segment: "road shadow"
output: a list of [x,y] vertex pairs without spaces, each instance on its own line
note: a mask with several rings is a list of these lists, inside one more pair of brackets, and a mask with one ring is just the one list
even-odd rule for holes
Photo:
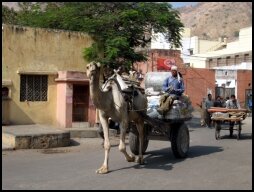
[[171,154],[169,153],[169,149],[167,148],[159,150],[146,152],[144,155],[144,164],[142,165],[135,163],[135,165],[130,166],[112,170],[109,171],[111,172],[128,169],[133,169],[131,168],[138,169],[142,169],[146,168],[151,169],[161,169],[167,171],[173,169],[174,159],[173,160],[169,159],[172,158]]
[[[239,141],[240,140],[251,140],[252,138],[252,133],[241,133]],[[231,139],[236,140],[237,139],[237,135],[235,134],[234,133],[232,137],[229,136],[231,135],[226,135],[225,133],[225,135],[221,133],[220,134],[220,139],[218,140],[225,139]]]
[[208,155],[212,153],[222,152],[223,151],[223,147],[217,146],[192,146],[189,148],[188,157],[186,158],[195,158],[201,156]]
[[75,146],[79,146],[80,144],[80,143],[73,139],[70,139],[70,143],[69,147]]
[[195,158],[201,156],[208,155],[213,153],[222,152],[223,148],[222,147],[212,146],[193,146],[189,148],[188,155],[186,158],[175,158],[172,151],[171,152],[171,148],[167,148],[156,150],[151,151],[147,151],[144,156],[145,163],[144,165],[140,165],[138,164],[133,166],[133,168],[140,169],[140,168],[155,169],[161,169],[167,171],[173,169],[173,165],[177,163],[179,163],[189,158]]
[[249,140],[247,139],[251,140],[250,139],[252,140],[252,133],[241,133],[239,141],[240,140]]

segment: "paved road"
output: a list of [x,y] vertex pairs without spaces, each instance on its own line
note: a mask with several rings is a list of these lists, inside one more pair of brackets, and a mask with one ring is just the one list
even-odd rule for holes
[[100,166],[103,161],[104,153],[100,145],[102,141],[98,138],[92,138],[76,139],[77,146],[52,149],[48,150],[30,150],[2,151],[2,189],[61,189],[84,189],[88,190],[105,189],[118,189],[122,190],[127,189],[160,189],[164,190],[183,189],[187,190],[212,189],[232,190],[239,189],[252,189],[252,121],[250,116],[243,123],[242,140],[236,140],[236,136],[229,138],[229,131],[221,131],[222,140],[215,140],[213,129],[199,127],[199,119],[194,117],[189,123],[190,137],[190,146],[188,159],[175,159],[172,153],[169,141],[164,141],[150,140],[145,158],[146,164],[141,166],[134,163],[129,163],[124,160],[124,156],[118,151],[118,140],[113,137],[109,163],[111,172],[105,175],[99,175],[94,172]]

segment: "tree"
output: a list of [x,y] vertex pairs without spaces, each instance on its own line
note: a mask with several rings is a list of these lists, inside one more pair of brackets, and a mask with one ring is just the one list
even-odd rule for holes
[[17,14],[13,8],[11,8],[11,9],[6,6],[2,6],[2,23],[9,24],[16,24],[17,20]]
[[19,24],[37,27],[43,27],[68,30],[86,32],[93,38],[94,42],[91,47],[84,49],[84,58],[89,61],[98,61],[113,68],[123,65],[129,67],[134,63],[146,60],[146,56],[142,53],[136,53],[135,48],[140,47],[144,47],[151,42],[152,29],[156,33],[160,32],[164,34],[169,42],[176,47],[181,46],[180,39],[181,38],[180,33],[183,28],[183,25],[180,20],[178,11],[173,9],[170,3],[144,2],[66,2],[64,3],[53,3],[49,4],[43,9],[39,9],[35,6],[22,12],[19,16]]

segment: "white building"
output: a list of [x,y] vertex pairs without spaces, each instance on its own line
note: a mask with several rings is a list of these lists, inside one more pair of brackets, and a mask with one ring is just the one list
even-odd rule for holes
[[240,30],[239,35],[239,40],[237,41],[232,42],[228,43],[225,42],[225,48],[215,51],[209,51],[204,53],[194,54],[188,57],[189,61],[191,67],[198,68],[202,68],[225,69],[236,69],[234,70],[241,69],[252,70],[252,27],[248,27]]
[[[218,87],[233,88],[235,89],[235,94],[237,94],[237,70],[241,69],[244,70],[252,70],[252,26],[240,29],[239,34],[239,39],[236,41],[228,43],[226,38],[222,39],[221,37],[218,41],[213,41],[201,40],[196,36],[191,37],[190,28],[184,28],[181,41],[182,45],[181,52],[181,56],[186,66],[194,68],[202,68],[215,69],[215,76],[216,82],[215,82]],[[162,34],[156,34],[158,38],[156,39],[152,39],[151,45],[151,49],[169,49],[171,45],[167,42]]]
[[[181,43],[182,43],[181,53],[184,63],[191,67],[196,68],[212,68],[216,69],[221,67],[231,69],[243,69],[252,70],[252,27],[253,26],[241,29],[239,33],[239,39],[240,40],[228,43],[226,38],[222,39],[221,37],[218,41],[201,40],[196,36],[191,37],[190,28],[184,28],[184,31],[181,33],[182,37]],[[151,45],[151,49],[170,49],[171,47],[170,43],[168,43],[163,34],[153,34]]]

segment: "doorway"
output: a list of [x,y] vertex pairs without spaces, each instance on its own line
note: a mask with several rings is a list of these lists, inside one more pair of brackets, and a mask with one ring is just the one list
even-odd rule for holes
[[75,85],[74,83],[73,88],[73,106],[72,121],[75,122],[87,122],[88,120],[88,116],[89,98],[89,86],[85,85]]
[[230,88],[220,87],[216,87],[215,90],[215,97],[220,96],[224,99],[227,97],[231,98],[229,97],[233,94],[235,94],[235,88]]

